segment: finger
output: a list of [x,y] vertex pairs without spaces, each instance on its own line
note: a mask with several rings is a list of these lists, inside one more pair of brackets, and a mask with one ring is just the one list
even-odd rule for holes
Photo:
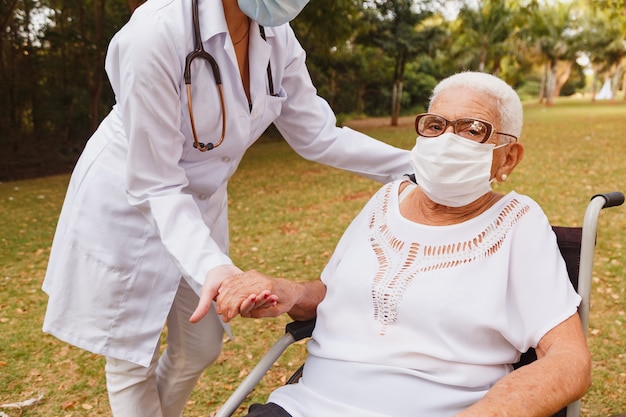
[[241,304],[245,299],[243,295],[239,294],[235,291],[228,289],[217,295],[218,313],[222,315],[223,318],[227,319],[231,319],[238,314],[239,310]]
[[228,295],[218,299],[219,310],[218,312],[222,317],[225,322],[229,322],[231,320],[239,314],[241,302],[241,298],[237,296]]
[[245,314],[249,313],[252,309],[257,308],[258,308],[260,302],[259,299],[260,297],[256,295],[250,295],[248,298],[243,301],[240,307],[240,313],[242,316]]
[[215,291],[208,290],[203,287],[200,298],[199,302],[195,310],[191,316],[189,320],[192,323],[196,323],[200,321],[210,310],[212,301],[215,296]]
[[245,317],[254,318],[259,318],[276,317],[283,313],[282,312],[277,304],[273,303],[267,303],[262,307],[251,310]]

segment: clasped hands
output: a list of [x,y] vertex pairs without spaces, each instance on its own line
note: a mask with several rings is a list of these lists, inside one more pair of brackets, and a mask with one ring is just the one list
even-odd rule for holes
[[290,295],[290,282],[284,279],[270,277],[254,270],[231,275],[219,282],[212,282],[208,278],[203,287],[198,306],[190,318],[191,323],[197,322],[209,312],[212,300],[216,302],[216,312],[221,315],[224,322],[228,322],[238,315],[249,318],[274,317],[287,312],[293,307],[293,301]]

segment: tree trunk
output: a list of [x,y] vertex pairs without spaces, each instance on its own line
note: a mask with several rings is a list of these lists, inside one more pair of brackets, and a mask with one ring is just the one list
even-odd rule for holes
[[401,103],[403,84],[402,80],[399,79],[394,81],[392,95],[392,113],[391,126],[398,126],[398,122],[401,108]]
[[497,56],[494,60],[493,72],[492,73],[493,75],[499,77],[502,69],[502,57]]
[[[83,41],[82,46],[82,59],[85,72],[87,89],[89,93],[90,101],[89,105],[90,111],[90,132],[94,132],[99,124],[99,104],[103,86],[103,80],[104,58],[106,51],[103,32],[104,25],[106,0],[95,0],[93,4],[93,18],[95,25],[93,42],[90,42],[89,30],[87,27],[85,13],[82,2],[79,7],[79,26]],[[95,51],[91,54],[92,46]]]
[[483,45],[481,49],[479,61],[479,65],[478,70],[480,72],[485,72],[485,69],[487,57],[487,51],[488,47],[484,45]]
[[591,101],[592,103],[596,101],[596,96],[598,89],[598,66],[594,64],[593,72],[593,76],[591,92]]
[[362,83],[358,86],[357,90],[356,105],[356,113],[359,114],[363,114],[365,105],[364,104],[364,98],[366,89],[366,85]]
[[407,56],[407,52],[408,51],[404,50],[397,56],[395,65],[393,86],[392,95],[392,113],[391,126],[397,126],[400,113],[401,109],[401,105],[403,84],[403,76],[405,68]]
[[544,70],[543,70],[541,79],[540,83],[539,100],[539,104],[543,103],[543,102],[546,97],[546,82],[548,70],[548,64],[547,62],[544,66]]
[[560,74],[558,74],[556,78],[555,89],[552,97],[560,97],[560,92],[562,88],[569,79],[571,73],[571,69],[573,65],[573,61],[559,61],[564,64],[560,66],[564,69]]
[[615,64],[615,70],[611,84],[612,90],[612,101],[615,101],[620,86],[620,82],[622,79],[624,72],[622,63],[623,57],[619,56]]
[[554,94],[556,85],[557,75],[557,64],[555,59],[550,64],[549,70],[547,74],[546,85],[546,106],[552,106],[554,101]]

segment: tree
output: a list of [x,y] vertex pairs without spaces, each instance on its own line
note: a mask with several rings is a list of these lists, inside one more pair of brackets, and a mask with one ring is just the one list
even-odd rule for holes
[[535,10],[530,17],[529,24],[522,32],[522,36],[525,36],[524,42],[539,56],[544,69],[543,74],[542,90],[540,101],[545,98],[547,106],[552,105],[554,98],[558,93],[562,85],[566,82],[577,52],[579,48],[576,44],[579,30],[576,19],[572,19],[573,3],[565,3],[557,2],[549,5],[544,5]]
[[440,26],[431,24],[428,19],[434,15],[431,2],[410,0],[376,0],[371,2],[371,8],[365,8],[366,19],[370,25],[370,30],[360,36],[359,40],[365,44],[370,44],[380,47],[384,53],[390,55],[394,61],[393,80],[391,99],[391,125],[396,127],[400,115],[403,87],[404,72],[408,63],[422,53],[429,52],[442,32]]
[[31,19],[38,6],[37,2],[33,0],[12,0],[0,2],[0,31],[0,84],[3,88],[0,97],[0,104],[3,110],[0,114],[0,130],[7,139],[8,149],[15,151],[22,146],[21,136],[29,135],[38,130],[41,125],[32,110],[33,104],[38,102],[37,97],[39,92],[36,86],[40,67],[37,63],[37,48],[40,43],[39,38],[40,33],[36,30]]
[[500,0],[480,0],[476,7],[469,5],[462,7],[454,24],[455,42],[453,47],[458,63],[468,68],[472,68],[482,72],[486,71],[495,75],[499,75],[504,57],[514,55],[513,38],[517,29],[515,22],[518,4],[514,1]]
[[360,18],[362,3],[356,0],[316,0],[315,4],[309,4],[291,24],[297,36],[303,47],[307,52],[307,64],[313,80],[318,89],[318,93],[329,101],[332,107],[336,109],[341,96],[350,96],[352,92],[351,86],[358,78],[349,79],[353,71],[350,65],[354,59],[352,52],[352,40],[363,24]]
[[611,7],[593,2],[588,2],[589,9],[583,21],[584,29],[581,34],[583,49],[593,66],[594,70],[594,79],[592,99],[595,100],[595,89],[599,82],[599,78],[611,79],[612,97],[615,97],[620,84],[623,84],[624,70],[623,58],[626,51],[626,13],[620,8]]

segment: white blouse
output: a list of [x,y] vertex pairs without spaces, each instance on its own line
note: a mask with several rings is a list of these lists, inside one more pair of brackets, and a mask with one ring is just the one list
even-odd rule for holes
[[551,227],[539,206],[530,198],[511,192],[478,217],[456,225],[435,227],[413,223],[400,215],[398,197],[399,180],[382,188],[370,201],[345,232],[321,277],[327,288],[326,297],[318,307],[316,329],[308,346],[309,354],[300,384],[282,387],[268,399],[282,406],[294,416],[428,416],[439,417],[452,415],[479,400],[496,382],[510,371],[523,352],[536,345],[547,332],[576,312],[580,298],[571,285]]

